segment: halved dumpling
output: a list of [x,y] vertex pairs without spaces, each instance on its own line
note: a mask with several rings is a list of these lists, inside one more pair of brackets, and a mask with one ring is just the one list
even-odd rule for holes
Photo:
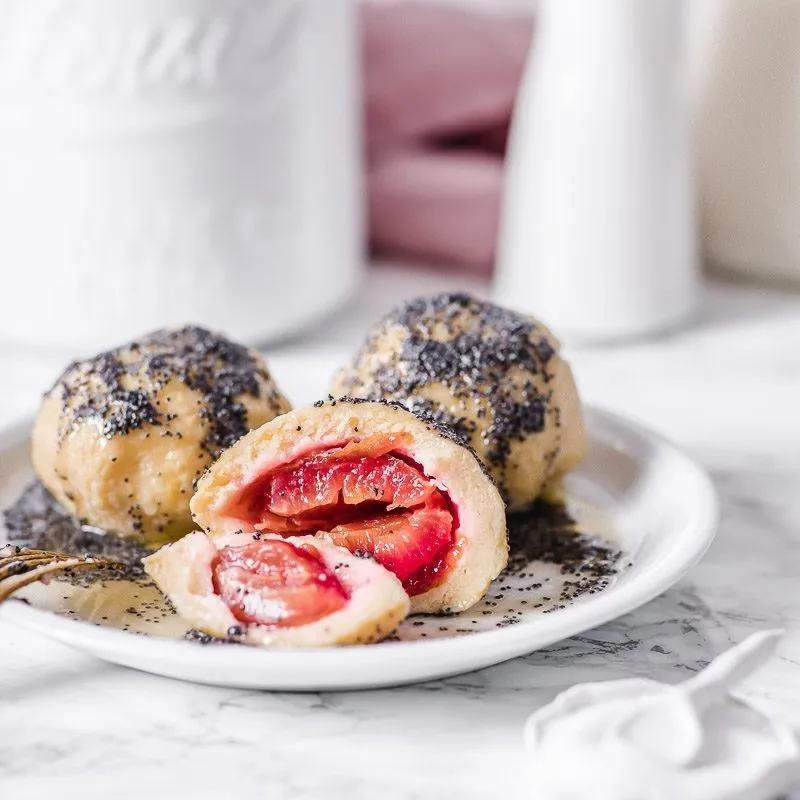
[[239,530],[277,533],[285,536],[323,532],[333,542],[357,554],[370,555],[396,575],[411,598],[412,612],[460,612],[480,599],[507,562],[505,511],[501,496],[471,451],[434,425],[393,404],[342,399],[284,414],[244,437],[218,459],[201,481],[190,505],[196,522],[212,536]]
[[409,612],[409,600],[397,578],[371,559],[359,558],[323,538],[306,536],[286,538],[276,535],[233,533],[213,539],[202,532],[195,532],[143,559],[145,569],[179,612],[191,625],[214,636],[233,638],[244,643],[265,646],[320,646],[376,642],[393,632]]

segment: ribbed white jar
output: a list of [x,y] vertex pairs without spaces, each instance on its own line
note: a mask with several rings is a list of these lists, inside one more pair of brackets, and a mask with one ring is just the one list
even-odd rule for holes
[[363,261],[357,49],[352,4],[343,0],[0,0],[0,266],[0,338],[79,350],[108,346],[154,327],[196,321],[250,342],[285,334],[324,314],[348,296],[356,285]]

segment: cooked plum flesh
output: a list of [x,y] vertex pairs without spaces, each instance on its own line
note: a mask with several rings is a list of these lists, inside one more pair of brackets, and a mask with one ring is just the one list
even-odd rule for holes
[[326,531],[333,542],[358,555],[371,556],[397,576],[410,595],[420,594],[443,580],[454,546],[456,523],[456,511],[449,497],[403,450],[408,437],[396,434],[374,436],[310,452],[288,463],[271,469],[247,485],[228,512],[257,530],[288,535],[296,535]]
[[293,627],[312,623],[343,608],[347,603],[348,595],[338,578],[329,570],[313,545],[295,546],[291,543],[278,540],[255,540],[245,545],[223,547],[212,565],[212,580],[215,593],[220,596],[236,619],[244,623],[276,627]]

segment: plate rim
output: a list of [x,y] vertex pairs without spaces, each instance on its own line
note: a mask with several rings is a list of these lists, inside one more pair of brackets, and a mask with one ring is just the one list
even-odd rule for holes
[[[230,647],[223,644],[202,646],[190,641],[140,635],[58,615],[14,599],[0,605],[0,620],[25,628],[101,659],[159,675],[215,685],[270,688],[270,665],[282,673],[297,662],[298,653],[315,659],[315,669],[341,674],[357,658],[359,670],[384,667],[389,652],[394,663],[412,664],[405,677],[386,680],[339,680],[325,685],[324,690],[385,687],[413,683],[472,671],[527,654],[606,623],[645,605],[674,585],[701,559],[715,538],[720,517],[718,494],[707,471],[681,448],[647,426],[627,416],[584,403],[588,432],[598,425],[631,432],[677,458],[690,475],[695,488],[695,512],[677,547],[656,573],[636,579],[609,592],[601,592],[591,598],[583,598],[551,615],[537,616],[533,634],[530,622],[472,633],[467,636],[337,647],[270,650],[235,646],[241,665],[249,671],[263,669],[264,681],[235,683],[204,678],[187,678],[155,666],[159,661],[186,662],[189,653],[196,667],[205,666],[213,674],[215,667],[230,666]],[[0,451],[23,444],[30,436],[31,416],[0,428]],[[322,689],[323,682],[298,679],[293,687],[280,680],[271,684],[279,691]],[[152,669],[139,663],[149,659],[155,664]],[[113,649],[114,658],[98,653]],[[436,662],[449,664],[437,670]],[[415,661],[424,666],[414,670]]]

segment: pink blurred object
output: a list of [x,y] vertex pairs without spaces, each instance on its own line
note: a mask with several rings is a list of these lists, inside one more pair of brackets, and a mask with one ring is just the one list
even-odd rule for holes
[[475,271],[488,272],[493,263],[502,183],[503,154],[510,115],[530,43],[532,18],[414,0],[398,0],[388,3],[363,2],[361,8],[367,136],[370,233],[373,248],[379,253],[460,265]]

